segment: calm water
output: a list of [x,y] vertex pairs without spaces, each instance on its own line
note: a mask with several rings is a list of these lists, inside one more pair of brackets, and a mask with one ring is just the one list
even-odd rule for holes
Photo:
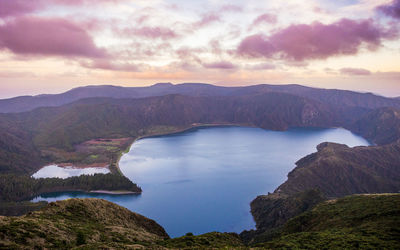
[[57,177],[65,179],[66,178],[74,176],[87,175],[92,175],[96,173],[100,173],[105,174],[110,172],[108,168],[98,168],[94,167],[88,168],[76,168],[71,166],[61,167],[57,165],[50,165],[42,168],[34,174],[31,176],[34,178],[46,178]]
[[164,227],[171,237],[180,236],[188,232],[198,234],[213,231],[241,232],[242,230],[254,228],[255,224],[251,218],[249,203],[258,195],[271,192],[287,179],[287,173],[295,167],[295,162],[303,156],[316,151],[316,145],[324,141],[339,142],[349,146],[368,145],[367,141],[344,129],[293,129],[283,132],[272,131],[255,128],[237,127],[215,127],[196,129],[180,134],[142,139],[133,144],[129,153],[123,156],[120,163],[121,171],[129,178],[142,187],[143,191],[142,195],[130,195],[118,196],[98,194],[87,194],[75,192],[47,194],[34,199],[50,201],[75,197],[92,197],[103,198],[121,205],[155,220]]

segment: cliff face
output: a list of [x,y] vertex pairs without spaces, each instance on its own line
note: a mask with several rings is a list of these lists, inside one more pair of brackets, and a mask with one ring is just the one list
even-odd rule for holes
[[20,249],[47,248],[70,248],[81,245],[102,244],[106,245],[110,244],[139,245],[150,245],[157,241],[169,238],[164,229],[154,221],[138,214],[132,212],[127,209],[107,201],[98,199],[68,199],[51,203],[39,211],[31,213],[21,217],[4,217],[0,216],[0,248],[16,248]]

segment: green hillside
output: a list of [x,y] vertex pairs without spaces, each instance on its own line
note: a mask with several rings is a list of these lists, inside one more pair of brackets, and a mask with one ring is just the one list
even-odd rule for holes
[[369,195],[355,195],[333,200],[326,201],[320,204],[311,210],[300,215],[288,221],[275,235],[271,236],[272,240],[256,245],[271,249],[400,249],[400,194],[371,194]]
[[39,211],[30,213],[20,217],[0,217],[0,248],[16,248],[21,249],[44,248],[64,248],[97,249],[101,248],[132,249],[144,248],[151,249],[289,249],[398,249],[400,245],[400,194],[372,194],[370,195],[355,195],[323,202],[306,212],[290,220],[281,227],[272,232],[262,235],[248,245],[241,241],[238,235],[233,233],[222,233],[214,232],[196,236],[189,233],[182,237],[170,239],[162,227],[153,221],[110,202],[97,199],[72,199],[50,203]]

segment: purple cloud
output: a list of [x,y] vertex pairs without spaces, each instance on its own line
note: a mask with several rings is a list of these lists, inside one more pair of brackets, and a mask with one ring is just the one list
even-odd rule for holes
[[215,14],[211,13],[212,14],[207,14],[202,17],[199,21],[194,24],[195,27],[198,28],[206,26],[212,23],[221,21],[221,17]]
[[223,5],[220,9],[220,11],[225,12],[238,12],[243,11],[243,8],[241,6],[230,4],[225,4],[227,5]]
[[371,73],[371,71],[365,69],[359,68],[341,68],[340,71],[341,74],[350,75],[360,75],[358,76],[366,75],[370,75]]
[[393,0],[390,4],[382,5],[377,7],[377,10],[380,11],[388,16],[398,19],[400,19],[400,0]]
[[252,70],[268,70],[275,69],[276,67],[276,66],[270,63],[259,63],[261,64],[252,65],[247,67],[247,69]]
[[259,16],[253,21],[252,26],[252,27],[257,26],[263,23],[275,24],[277,22],[277,18],[276,15],[274,15],[266,13],[266,14],[261,15]]
[[96,59],[91,62],[85,62],[83,60],[80,64],[81,66],[92,69],[99,69],[117,71],[133,72],[137,72],[139,71],[139,67],[138,66],[134,64],[124,63],[115,63],[107,59]]
[[0,26],[0,49],[7,49],[16,54],[29,55],[51,55],[73,57],[77,56],[81,57],[100,58],[107,57],[106,51],[97,47],[88,33],[77,25],[64,19],[54,18],[50,19],[34,17],[21,17]]
[[208,63],[204,63],[203,65],[205,68],[212,69],[235,69],[238,67],[230,62],[226,61],[217,61],[219,62]]
[[368,50],[374,50],[380,46],[382,39],[392,39],[397,37],[397,32],[393,30],[387,30],[375,25],[371,19],[358,21],[346,19],[341,19],[340,21],[327,25],[319,22],[315,22],[309,25],[306,24],[292,25],[275,33],[268,37],[261,34],[252,35],[244,39],[240,44],[236,52],[242,56],[253,57],[257,58],[260,57],[269,58],[277,56],[282,59],[300,61],[312,59],[325,59],[332,56],[343,55],[355,55],[365,44]]
[[125,1],[126,0],[100,0],[96,1],[88,0],[0,0],[0,18],[14,16],[19,16],[31,13],[40,10],[44,9],[50,6],[62,5],[73,6],[81,6],[85,4],[87,5],[100,4],[106,4],[113,3],[113,4]]
[[148,38],[155,39],[160,38],[164,40],[170,39],[178,37],[177,33],[171,29],[166,27],[146,27],[148,26],[144,27],[132,29],[125,30],[124,33],[132,35],[140,36]]
[[0,0],[0,17],[17,16],[22,15],[33,12],[37,9],[42,7],[42,3],[41,1],[33,0],[29,1],[21,0]]

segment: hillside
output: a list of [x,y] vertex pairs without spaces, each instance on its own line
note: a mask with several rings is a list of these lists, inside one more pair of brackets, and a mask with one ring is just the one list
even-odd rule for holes
[[195,236],[189,233],[182,237],[170,239],[162,227],[152,220],[107,201],[96,199],[72,199],[50,203],[38,211],[19,217],[0,217],[0,248],[16,248],[21,249],[44,248],[67,248],[92,249],[96,248],[139,249],[143,248],[150,249],[265,249],[304,249],[338,248],[345,249],[354,248],[395,249],[400,248],[400,194],[394,194],[355,195],[320,203],[310,210],[290,220],[274,231],[260,235],[246,246],[235,233],[223,233],[213,232]]
[[400,249],[400,194],[383,194],[379,195],[373,194],[370,195],[355,195],[335,200],[331,200],[321,203],[311,210],[296,217],[287,222],[279,231],[269,235],[264,235],[265,239],[271,238],[265,243],[257,244],[257,246],[269,249]]
[[310,209],[320,201],[330,197],[341,197],[347,195],[361,193],[375,193],[398,192],[400,189],[400,141],[392,144],[381,146],[358,147],[350,148],[345,145],[333,143],[323,143],[317,146],[318,151],[303,158],[296,162],[296,167],[288,175],[288,179],[271,194],[259,196],[251,202],[251,211],[256,223],[256,231],[244,233],[242,236],[248,240],[283,225],[289,219],[301,213]]
[[32,137],[29,131],[25,130],[19,126],[19,123],[14,120],[11,120],[5,117],[0,117],[0,172],[24,173],[37,166],[42,164],[44,161],[41,159],[40,154],[36,147],[33,144]]
[[371,111],[363,116],[351,126],[352,130],[357,133],[360,134],[366,138],[369,138],[373,141],[378,144],[386,144],[395,141],[400,138],[400,109],[385,107],[387,108],[382,108]]
[[276,192],[280,192],[286,194],[293,194],[302,191],[316,188],[329,197],[340,197],[346,195],[357,193],[372,193],[397,192],[400,188],[400,142],[382,146],[358,147],[350,148],[345,145],[333,143],[323,143],[317,146],[317,152],[309,155],[301,159],[296,163],[297,167],[292,170],[288,175],[288,180],[277,188]]
[[322,89],[307,87],[299,85],[271,85],[265,84],[241,87],[224,87],[207,84],[197,83],[187,83],[174,85],[169,83],[161,83],[146,87],[123,87],[107,85],[82,87],[76,88],[61,94],[30,96],[24,96],[0,100],[0,113],[11,113],[28,111],[39,107],[58,106],[74,102],[81,99],[95,97],[128,98],[141,98],[155,96],[160,96],[174,94],[178,94],[190,96],[240,96],[279,92],[303,97],[327,104],[339,106],[361,107],[371,109],[382,107],[400,107],[400,101],[395,98],[388,98],[368,93],[360,93],[351,91],[331,89]]
[[164,229],[154,221],[105,200],[93,199],[71,199],[63,201],[59,201],[51,203],[39,211],[30,213],[21,217],[6,217],[0,216],[0,248],[15,248],[22,249],[45,248],[70,248],[78,246],[96,247],[117,245],[122,244],[128,247],[141,246],[152,246],[156,241],[169,238]]
[[[190,127],[194,124],[232,124],[252,126],[275,130],[284,130],[290,127],[329,127],[339,125],[345,116],[332,107],[305,98],[279,93],[269,93],[261,95],[236,97],[193,97],[174,95],[136,99],[121,99],[101,98],[85,99],[65,106],[41,108],[29,112],[14,114],[0,114],[0,121],[5,120],[12,124],[16,124],[31,136],[25,140],[27,145],[33,144],[35,150],[28,152],[28,156],[36,151],[40,151],[41,159],[46,162],[65,162],[72,159],[84,159],[86,155],[77,155],[77,148],[79,144],[98,138],[133,138],[160,133],[179,131]],[[7,146],[0,148],[0,152],[4,155],[12,153],[9,145],[14,145],[11,140]],[[0,169],[1,172],[18,166],[11,161],[8,166]],[[112,153],[110,157],[117,159],[120,152],[127,149],[122,147],[120,150]],[[39,164],[25,171],[31,173],[41,167]],[[6,162],[5,158],[0,158],[0,162]],[[5,139],[0,137],[0,141]]]

